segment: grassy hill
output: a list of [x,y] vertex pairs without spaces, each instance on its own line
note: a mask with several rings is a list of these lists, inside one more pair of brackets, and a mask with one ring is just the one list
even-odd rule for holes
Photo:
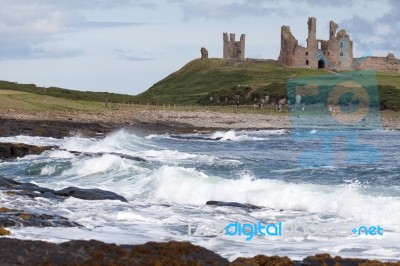
[[[238,100],[242,103],[248,104],[257,102],[266,95],[269,95],[271,100],[286,95],[286,80],[293,78],[331,74],[330,71],[319,69],[306,69],[284,68],[280,66],[272,61],[268,62],[253,60],[248,60],[242,63],[220,59],[201,60],[197,59],[190,62],[177,71],[171,74],[151,87],[146,91],[138,95],[135,100],[142,103],[159,104],[179,104],[222,105],[233,104]],[[396,73],[391,73],[381,72],[377,74],[381,103],[384,108],[400,110],[400,74]]]
[[327,72],[316,69],[311,70],[299,69],[286,69],[281,67],[275,63],[265,63],[251,62],[241,63],[219,59],[200,60],[198,59],[190,62],[179,70],[160,81],[143,93],[137,96],[137,100],[144,102],[161,103],[196,104],[201,104],[214,94],[232,89],[234,87],[240,87],[244,88],[236,93],[251,94],[249,90],[254,90],[275,83],[284,85],[285,80],[291,77],[305,76],[310,75],[320,75]]
[[[257,103],[267,95],[273,100],[282,96],[286,96],[286,80],[293,78],[332,74],[328,71],[320,69],[305,69],[283,68],[273,61],[249,60],[244,62],[230,61],[218,59],[201,60],[197,59],[190,62],[177,71],[158,82],[146,91],[136,96],[103,92],[78,91],[52,87],[44,89],[33,84],[20,84],[12,82],[0,81],[0,90],[10,90],[63,99],[85,102],[87,106],[92,106],[91,102],[104,105],[105,102],[114,103],[130,103],[155,104],[159,105],[166,104],[189,105],[227,105],[234,104],[239,100],[241,104],[248,104]],[[400,110],[400,73],[379,72],[377,76],[381,106],[387,109]],[[29,97],[22,94],[8,97]]]
[[15,90],[8,90],[0,89],[0,109],[17,109],[21,110],[38,111],[54,110],[65,111],[92,111],[103,110],[105,105],[104,102],[77,100],[65,99],[65,98],[42,95]]
[[110,102],[115,103],[128,102],[132,102],[135,100],[135,96],[123,94],[104,92],[81,91],[75,90],[66,89],[54,87],[46,88],[39,87],[34,84],[21,84],[14,82],[0,81],[0,90],[10,90],[42,95],[50,96],[58,98],[62,98],[66,99],[93,102]]

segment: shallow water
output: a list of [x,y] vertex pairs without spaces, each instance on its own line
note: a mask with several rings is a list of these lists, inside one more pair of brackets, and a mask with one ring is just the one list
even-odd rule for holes
[[[102,139],[69,137],[60,140],[50,138],[21,136],[0,138],[1,142],[19,142],[36,145],[55,145],[64,150],[47,151],[41,155],[28,156],[11,162],[0,162],[0,174],[25,182],[33,182],[39,185],[56,189],[72,186],[110,190],[126,197],[130,203],[114,201],[86,201],[73,198],[58,203],[48,199],[17,198],[2,193],[0,206],[62,215],[82,225],[86,228],[28,228],[12,229],[15,237],[25,239],[41,239],[59,242],[71,239],[96,239],[107,242],[136,244],[152,241],[187,240],[210,249],[231,260],[239,256],[251,256],[262,253],[268,255],[284,255],[296,259],[315,254],[325,252],[346,257],[357,257],[400,261],[400,131],[372,130],[348,131],[337,132],[314,130],[291,132],[285,130],[235,131],[214,132],[209,134],[161,135],[138,136],[133,132],[121,130]],[[283,222],[283,236],[256,236],[250,241],[245,241],[245,236],[230,236],[223,233],[225,226],[236,221],[243,223],[270,223]],[[208,206],[204,204],[210,200],[225,201],[254,204],[265,208],[253,210],[240,208]],[[383,235],[359,235],[352,233],[352,228],[379,226],[385,229]],[[137,156],[148,160],[143,162],[127,159],[123,155]],[[191,236],[187,233],[191,223]],[[86,152],[79,156],[75,151]],[[312,142],[301,142],[305,138]]]

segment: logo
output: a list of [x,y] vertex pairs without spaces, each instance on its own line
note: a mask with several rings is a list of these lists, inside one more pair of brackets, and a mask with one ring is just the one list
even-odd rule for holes
[[360,226],[359,228],[355,228],[351,231],[355,234],[360,235],[362,234],[365,235],[373,235],[371,236],[379,235],[383,235],[383,231],[384,229],[378,225],[379,226],[372,226],[368,227],[364,226]]
[[[344,164],[378,164],[381,159],[381,153],[376,147],[363,143],[362,133],[366,131],[358,129],[382,129],[376,73],[372,71],[353,71],[355,72],[338,73],[314,77],[306,77],[287,80],[287,92],[290,108],[291,131],[293,138],[303,149],[298,156],[299,164],[303,167],[310,167],[333,166],[335,158],[343,160]],[[335,145],[338,139],[345,145],[344,149]],[[310,134],[310,129],[317,129],[317,133]],[[340,152],[342,156],[336,156]]]
[[264,225],[259,220],[257,224],[249,224],[251,223],[242,224],[236,221],[235,223],[232,223],[226,226],[225,231],[227,235],[233,236],[237,235],[241,236],[242,235],[247,236],[246,240],[248,241],[252,239],[253,237],[257,235],[266,236],[282,236],[282,222],[274,223],[272,223]]

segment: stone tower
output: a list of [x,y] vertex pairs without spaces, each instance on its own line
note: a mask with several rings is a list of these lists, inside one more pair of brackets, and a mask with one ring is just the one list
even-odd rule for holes
[[335,38],[337,27],[338,29],[338,23],[337,25],[334,21],[330,21],[330,35],[329,40],[331,40]]
[[282,26],[281,29],[281,47],[280,54],[278,60],[279,63],[286,66],[293,66],[294,64],[293,56],[295,52],[295,50],[298,45],[298,41],[293,35],[290,30],[290,26]]
[[307,44],[307,48],[311,50],[315,50],[317,49],[316,30],[316,18],[314,17],[309,17],[308,20],[308,35]]
[[282,26],[281,31],[281,49],[278,61],[281,65],[288,67],[317,68],[340,69],[351,69],[353,60],[353,45],[349,35],[343,29],[336,33],[339,25],[330,20],[329,29],[329,40],[321,40],[316,38],[316,31],[317,21],[315,17],[309,17],[307,22],[308,26],[308,31],[307,46],[305,47],[298,45],[298,42],[291,32],[289,26]]
[[223,58],[226,59],[235,59],[244,60],[245,56],[245,34],[241,34],[240,41],[236,41],[235,38],[235,34],[230,33],[228,37],[228,33],[223,33]]

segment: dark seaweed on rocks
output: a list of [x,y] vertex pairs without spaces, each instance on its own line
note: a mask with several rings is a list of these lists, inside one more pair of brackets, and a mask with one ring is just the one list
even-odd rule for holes
[[153,265],[164,266],[229,266],[339,266],[399,266],[400,262],[394,263],[385,263],[373,260],[332,257],[328,254],[322,254],[308,257],[301,261],[293,261],[286,257],[258,255],[252,258],[239,258],[232,262],[205,248],[186,242],[178,242],[174,241],[163,243],[149,242],[145,244],[137,245],[122,245],[108,244],[93,240],[88,241],[76,240],[60,244],[49,243],[42,241],[32,241],[4,238],[0,238],[0,265],[111,265],[148,266]]
[[82,226],[77,223],[69,221],[67,218],[57,215],[39,214],[26,212],[24,211],[4,208],[0,208],[0,227],[25,227],[29,226],[34,227],[75,227]]

